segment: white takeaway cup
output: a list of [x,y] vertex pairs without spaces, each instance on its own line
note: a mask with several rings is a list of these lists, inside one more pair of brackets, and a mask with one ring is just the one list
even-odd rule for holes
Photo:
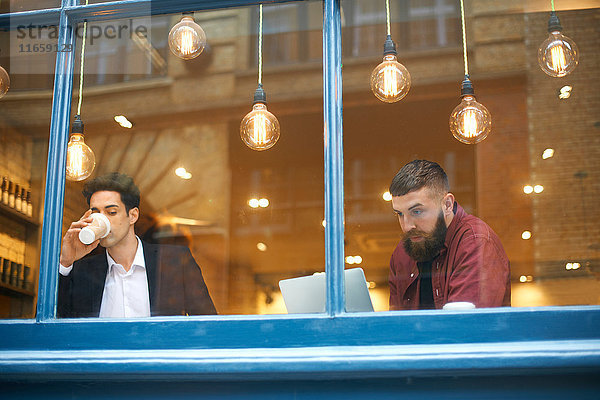
[[476,307],[473,303],[469,302],[449,302],[451,303],[446,303],[443,307],[444,310],[466,310],[475,309]]
[[110,232],[111,227],[109,219],[104,215],[100,213],[94,213],[90,215],[93,219],[91,224],[81,229],[79,233],[79,240],[84,244],[88,245],[99,239],[106,237]]

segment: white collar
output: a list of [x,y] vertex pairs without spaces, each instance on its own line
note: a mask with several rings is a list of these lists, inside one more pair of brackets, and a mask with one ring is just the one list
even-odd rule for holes
[[[145,261],[142,243],[140,239],[136,234],[137,243],[138,243],[136,251],[133,262],[131,267],[136,266],[143,268],[145,268]],[[108,264],[108,271],[110,272],[113,266],[117,264],[112,258],[109,253],[107,248],[106,253]]]

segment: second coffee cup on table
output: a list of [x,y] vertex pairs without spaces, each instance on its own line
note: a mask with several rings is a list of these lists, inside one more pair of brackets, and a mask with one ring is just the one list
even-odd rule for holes
[[83,228],[79,233],[79,239],[82,243],[86,244],[90,244],[99,239],[106,237],[110,232],[110,222],[108,218],[104,215],[100,213],[95,213],[91,214],[93,220],[91,224]]

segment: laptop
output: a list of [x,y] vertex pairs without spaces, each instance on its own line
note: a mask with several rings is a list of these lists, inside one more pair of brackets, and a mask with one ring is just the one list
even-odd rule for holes
[[[280,280],[279,285],[288,314],[289,313],[320,313],[325,312],[326,296],[326,275],[323,271],[309,276]],[[374,311],[368,289],[364,273],[361,267],[344,270],[345,284],[346,312],[363,312]]]

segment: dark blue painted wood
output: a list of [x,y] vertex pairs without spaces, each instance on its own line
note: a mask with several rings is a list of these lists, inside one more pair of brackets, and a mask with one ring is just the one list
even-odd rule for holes
[[325,216],[326,223],[325,234],[326,267],[327,277],[327,311],[329,315],[337,315],[344,312],[345,302],[345,297],[343,273],[344,267],[344,213],[343,190],[343,146],[342,103],[341,48],[341,29],[340,6],[339,0],[325,0],[324,5],[323,30],[324,116]]
[[493,377],[423,379],[425,378],[381,379],[359,379],[332,381],[316,380],[270,382],[207,382],[203,383],[191,382],[98,382],[94,383],[75,381],[39,384],[23,383],[0,387],[0,391],[9,398],[79,399],[124,398],[129,400],[144,399],[221,399],[225,398],[273,400],[290,399],[362,399],[403,399],[436,400],[442,399],[487,400],[527,399],[532,400],[598,399],[598,375],[589,373],[581,376],[566,375],[554,377],[542,376],[509,376],[498,379]]
[[[69,121],[71,105],[71,97],[73,81],[74,51],[70,52],[58,52],[56,64],[48,153],[43,224],[42,231],[39,286],[36,318],[38,322],[50,319],[55,317],[58,271],[56,267],[59,263],[64,196],[66,155],[69,132]],[[66,13],[61,11],[58,45],[62,48],[69,44],[74,50],[76,41],[74,31],[69,23]]]
[[572,373],[600,373],[600,340],[590,341],[541,342],[517,343],[497,343],[486,346],[485,358],[477,344],[417,346],[347,346],[276,349],[146,350],[131,349],[125,350],[45,351],[33,352],[29,351],[5,352],[0,359],[1,381],[21,379],[32,380],[65,380],[84,379],[90,381],[108,379],[116,381],[136,379],[149,381],[165,379],[172,381],[227,381],[244,380],[335,379],[341,376],[348,378],[470,376],[483,375],[505,376],[513,374],[528,375],[555,373],[560,371]]
[[[205,0],[201,1],[195,0],[129,0],[97,3],[85,5],[76,1],[64,0],[64,8],[71,22],[79,22],[84,20],[93,21],[103,21],[112,19],[138,17],[174,13],[181,13],[187,11],[195,11],[248,6],[260,4],[268,4],[292,2],[297,0]],[[12,25],[57,25],[59,21],[61,8],[35,10],[6,14],[0,14],[0,28],[7,29]]]
[[36,10],[14,13],[0,14],[0,29],[6,30],[15,29],[20,26],[27,26],[31,25],[35,26],[42,25],[48,25],[57,26],[59,23],[61,8],[56,8],[54,9]]
[[[41,324],[34,321],[10,320],[0,321],[0,337],[11,339],[2,341],[0,349],[5,351],[22,350],[34,350],[137,349],[196,349],[283,348],[333,346],[427,345],[444,344],[550,341],[581,340],[600,340],[600,307],[551,307],[538,309],[492,309],[463,312],[424,311],[347,314],[333,318],[326,315],[305,316],[295,315],[184,317],[158,317],[136,320],[111,320],[101,319],[55,320]],[[64,342],[55,338],[68,338]]]
[[179,13],[187,11],[195,11],[248,6],[256,5],[261,3],[265,4],[282,3],[299,0],[270,0],[266,1],[254,0],[207,0],[203,1],[191,0],[126,0],[124,1],[119,1],[70,7],[66,8],[70,16],[75,21],[80,21],[84,19],[91,21],[101,21],[119,18],[125,18],[164,14],[173,13]]

